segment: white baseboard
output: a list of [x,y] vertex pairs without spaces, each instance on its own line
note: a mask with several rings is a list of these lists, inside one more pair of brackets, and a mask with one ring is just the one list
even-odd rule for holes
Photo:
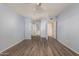
[[17,42],[12,45],[1,51],[0,52],[1,53],[6,50],[10,48],[23,41],[24,40],[21,40]]
[[79,52],[73,49],[67,45],[58,40],[59,42],[71,50],[78,54],[79,54]]

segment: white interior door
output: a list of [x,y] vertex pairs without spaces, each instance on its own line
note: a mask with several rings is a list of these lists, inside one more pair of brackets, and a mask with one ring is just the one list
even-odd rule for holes
[[51,22],[48,22],[48,36],[51,36],[52,38],[53,34],[53,26]]
[[47,30],[48,36],[52,37],[56,39],[56,21],[51,21],[53,22],[48,22],[48,25]]

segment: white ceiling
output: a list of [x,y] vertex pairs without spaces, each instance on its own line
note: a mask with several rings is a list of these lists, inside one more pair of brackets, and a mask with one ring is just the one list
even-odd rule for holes
[[[37,7],[37,4],[35,3],[8,3],[10,4],[5,4],[12,9],[14,11],[15,11],[21,15],[27,17],[28,16],[35,20],[38,19],[50,16],[55,17],[56,16],[68,6],[71,4],[58,3],[42,3],[41,7]],[[37,9],[36,10],[36,8],[37,8]]]

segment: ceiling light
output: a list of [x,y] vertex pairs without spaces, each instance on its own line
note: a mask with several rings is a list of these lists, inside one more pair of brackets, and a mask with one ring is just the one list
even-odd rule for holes
[[41,6],[42,4],[41,3],[37,3],[37,6]]

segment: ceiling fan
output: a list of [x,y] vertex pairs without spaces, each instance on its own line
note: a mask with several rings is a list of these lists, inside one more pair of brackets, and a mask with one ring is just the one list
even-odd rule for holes
[[42,3],[37,3],[36,5],[39,7],[41,7]]
[[35,12],[36,12],[40,13],[44,11],[43,8],[42,3],[37,3],[35,6]]

